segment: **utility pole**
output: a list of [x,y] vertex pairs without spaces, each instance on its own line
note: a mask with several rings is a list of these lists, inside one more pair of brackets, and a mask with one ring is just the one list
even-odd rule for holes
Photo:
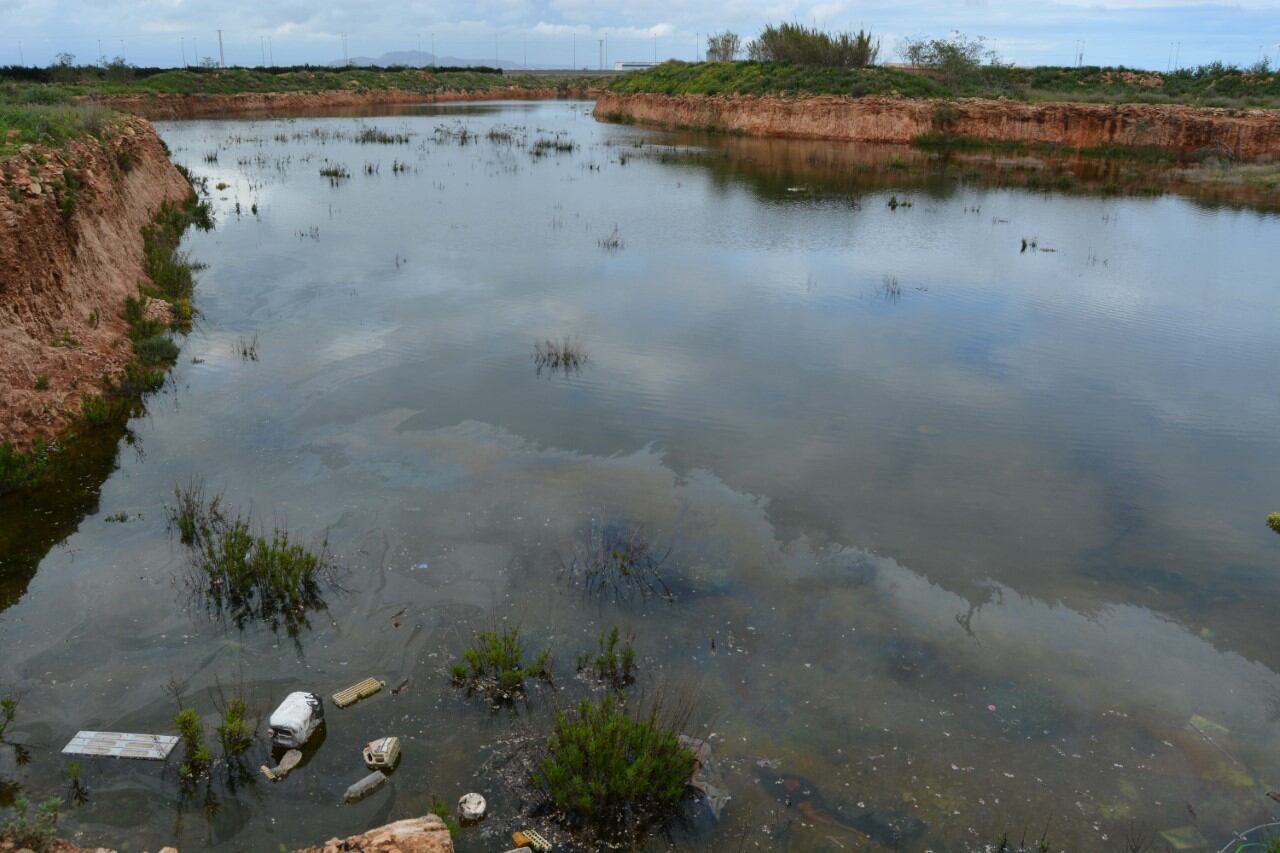
[[527,56],[527,36],[523,42],[523,65],[526,71],[528,67]]
[[126,55],[124,40],[120,39],[121,54],[120,55],[122,60],[124,60]]
[[265,36],[260,35],[260,39],[261,61],[263,66],[266,66],[266,59]]
[[20,65],[25,67],[25,60],[23,55],[22,44],[20,38],[17,43],[20,57]]
[[695,62],[700,61],[700,57],[701,37],[700,33],[695,33]]
[[182,59],[182,65],[184,68],[187,67],[185,52],[185,37],[180,37],[180,44]]
[[1180,41],[1177,41],[1175,49],[1174,68],[1175,72],[1179,69],[1180,63]]
[[272,38],[270,35],[267,38],[268,58],[271,65],[274,67],[274,60]]
[[103,53],[101,39],[97,39],[98,49],[98,65],[105,65],[105,57]]
[[576,69],[576,32],[572,36],[572,61],[571,68]]
[[604,60],[603,43],[603,39],[598,39],[599,57],[599,69],[602,70],[604,69]]
[[654,62],[657,62],[658,49],[657,44],[657,36],[655,32],[654,39]]
[[219,59],[220,67],[225,68],[225,56],[223,48],[222,30],[218,28]]

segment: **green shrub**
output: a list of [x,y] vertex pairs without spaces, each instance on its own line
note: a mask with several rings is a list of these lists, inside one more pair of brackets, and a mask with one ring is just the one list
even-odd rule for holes
[[57,205],[60,214],[64,221],[69,221],[74,215],[76,209],[79,183],[74,174],[69,168],[64,168],[62,173],[61,192],[58,198]]
[[1280,534],[1280,512],[1276,513],[1272,513],[1268,515],[1267,522],[1268,527],[1278,534]]
[[246,704],[241,697],[237,696],[229,700],[223,712],[221,721],[216,730],[217,737],[224,757],[228,761],[236,759],[243,755],[252,745],[252,734],[246,719],[247,711]]
[[606,835],[630,833],[672,813],[695,766],[695,754],[680,744],[677,730],[662,721],[656,710],[644,716],[630,714],[611,692],[596,701],[583,700],[573,713],[556,712],[545,755],[531,779],[567,823]]
[[49,345],[53,347],[73,349],[79,348],[81,344],[77,338],[69,333],[60,333],[50,340]]
[[550,650],[545,648],[530,664],[524,664],[524,649],[517,627],[511,627],[500,633],[493,631],[477,633],[475,645],[463,651],[463,661],[452,664],[451,671],[454,684],[467,687],[468,692],[481,692],[492,701],[509,701],[524,693],[524,679],[534,677],[550,678],[548,669]]
[[593,670],[597,678],[615,689],[621,689],[635,681],[635,652],[631,639],[622,639],[616,625],[606,634],[602,632],[598,640],[598,652],[594,657],[587,651],[578,656],[577,667],[578,671]]
[[447,803],[437,798],[433,800],[431,812],[442,819],[446,826],[451,837],[456,836],[460,828],[460,824],[450,809]]
[[906,39],[901,50],[904,58],[910,65],[935,69],[945,77],[958,80],[974,77],[985,66],[999,65],[999,56],[987,46],[983,37],[968,37],[957,32],[944,39],[932,38]]
[[177,360],[179,353],[179,348],[173,340],[164,334],[155,334],[134,342],[133,346],[136,357],[144,364],[170,364]]
[[95,428],[103,426],[113,421],[116,410],[116,406],[108,399],[102,395],[82,395],[81,419],[90,427]]
[[833,34],[814,28],[809,28],[797,23],[784,23],[777,26],[767,25],[756,40],[748,44],[748,56],[755,61],[849,68],[859,68],[874,64],[879,54],[879,40],[874,40],[870,32],[860,31],[856,34],[845,32]]
[[203,723],[194,709],[188,708],[180,710],[173,721],[184,749],[183,760],[179,768],[179,776],[185,784],[191,784],[207,773],[213,758],[205,739]]
[[13,806],[14,814],[0,823],[0,837],[12,843],[19,849],[26,848],[39,853],[50,849],[55,841],[61,800],[55,797],[44,802],[37,807],[34,817],[30,816],[30,802],[24,798],[16,799]]
[[151,224],[142,229],[145,267],[152,284],[143,290],[149,295],[157,296],[172,303],[180,299],[190,299],[194,289],[194,273],[201,267],[178,249],[183,234],[190,225],[206,230],[213,225],[209,208],[192,192],[181,206],[166,202],[162,203]]
[[39,391],[48,390],[50,386],[50,379],[48,374],[38,374],[34,383],[34,388]]

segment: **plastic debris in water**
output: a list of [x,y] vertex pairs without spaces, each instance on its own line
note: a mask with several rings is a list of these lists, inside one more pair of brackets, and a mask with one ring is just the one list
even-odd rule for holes
[[368,743],[363,750],[363,757],[367,767],[374,770],[394,767],[400,755],[400,745],[399,738],[394,736],[387,736]]
[[289,749],[282,757],[276,767],[272,768],[265,765],[260,766],[260,770],[267,779],[273,782],[285,778],[300,762],[303,754],[297,749]]
[[357,802],[378,789],[388,780],[387,775],[381,771],[374,771],[349,787],[344,794],[344,800],[349,803]]
[[541,853],[549,853],[552,849],[551,843],[537,832],[531,829],[525,829],[525,830],[514,832],[512,836],[512,840],[515,847],[520,848],[530,848]]
[[345,689],[333,694],[332,698],[336,706],[340,708],[345,708],[364,698],[374,695],[385,686],[385,682],[372,678],[367,678],[362,681]]
[[297,691],[289,694],[271,715],[269,719],[270,732],[273,743],[286,748],[296,748],[302,746],[318,728],[324,724],[324,714],[322,702],[317,694]]
[[458,804],[458,813],[463,820],[470,821],[480,820],[484,817],[487,806],[484,797],[477,793],[467,793],[460,798]]
[[165,760],[178,742],[179,738],[175,736],[113,732],[79,731],[61,751],[65,754],[158,760]]

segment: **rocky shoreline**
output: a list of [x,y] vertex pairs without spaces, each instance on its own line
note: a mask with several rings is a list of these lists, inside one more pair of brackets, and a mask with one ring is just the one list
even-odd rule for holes
[[[297,849],[294,853],[340,853],[344,851],[362,851],[366,853],[453,853],[454,847],[448,830],[443,820],[433,813],[425,816],[401,820],[342,839],[335,837],[318,846]],[[62,839],[58,839],[46,848],[46,853],[118,853],[114,849],[102,847],[81,847]],[[35,853],[28,848],[19,848],[13,842],[0,840],[0,851],[19,853]],[[164,847],[157,853],[180,853],[176,847]]]

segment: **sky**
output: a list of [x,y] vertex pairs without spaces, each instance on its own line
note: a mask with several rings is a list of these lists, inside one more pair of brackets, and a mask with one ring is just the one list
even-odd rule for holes
[[878,0],[871,2],[764,0],[442,0],[398,3],[381,0],[0,0],[0,64],[49,65],[60,52],[72,53],[80,63],[121,56],[134,65],[175,65],[217,55],[220,28],[227,65],[320,63],[351,56],[378,56],[389,51],[418,49],[444,56],[558,67],[599,65],[604,40],[609,64],[619,60],[695,59],[708,32],[732,29],[746,42],[768,23],[796,21],[832,29],[870,28],[881,40],[884,59],[895,59],[904,37],[944,36],[953,31],[986,38],[1005,61],[1021,64],[1072,64],[1081,48],[1085,64],[1118,65],[1159,70],[1216,60],[1250,66],[1265,54],[1275,66],[1280,58],[1280,0],[1241,0],[1226,4],[1187,0],[1054,0],[1032,3],[1007,0]]

